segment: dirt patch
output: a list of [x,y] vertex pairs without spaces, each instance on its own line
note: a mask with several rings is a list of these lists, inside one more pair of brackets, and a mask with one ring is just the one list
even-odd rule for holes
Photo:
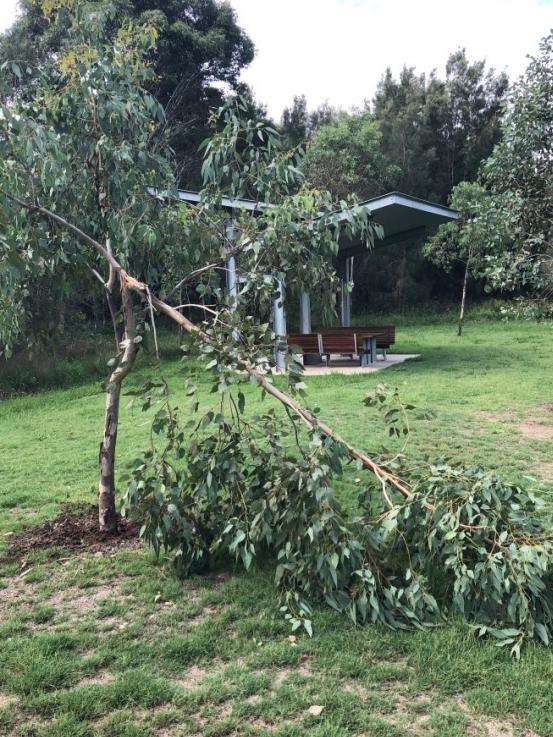
[[201,612],[189,618],[186,624],[191,627],[196,627],[202,624],[207,621],[211,621],[214,617],[220,613],[220,608],[210,605],[208,605],[202,608]]
[[520,731],[516,727],[514,723],[508,720],[492,719],[483,719],[474,713],[467,703],[461,698],[457,698],[456,703],[468,720],[468,734],[481,736],[482,732],[486,737],[515,737],[516,734],[522,737],[539,737],[539,735],[531,730]]
[[515,735],[520,735],[520,737],[539,737],[539,735],[531,730],[527,730],[522,732],[515,730],[512,724],[498,720],[488,720],[486,723],[487,737],[515,737]]
[[182,677],[173,681],[178,686],[186,690],[190,690],[198,688],[201,684],[202,680],[206,674],[205,670],[195,665],[190,667]]
[[[79,614],[88,612],[96,608],[102,601],[109,600],[113,600],[120,591],[118,584],[102,584],[86,589],[78,589],[72,588],[67,590],[65,598],[66,608],[70,609]],[[75,597],[71,594],[77,594]]]
[[553,439],[553,426],[533,421],[526,421],[516,425],[517,429],[526,437],[532,439],[544,441],[548,441]]
[[474,417],[479,420],[485,420],[489,422],[508,423],[514,423],[516,419],[514,412],[493,412],[482,410],[473,412]]
[[533,468],[534,473],[538,475],[542,479],[549,482],[553,482],[553,463],[543,463],[538,465]]
[[82,679],[76,684],[76,688],[81,688],[90,686],[103,685],[111,683],[115,681],[115,676],[108,671],[104,671],[96,675]]
[[477,419],[489,422],[495,422],[516,428],[524,437],[534,440],[547,441],[553,440],[553,425],[547,423],[547,418],[543,416],[544,411],[549,413],[553,412],[553,404],[543,404],[539,406],[540,412],[527,412],[523,420],[520,415],[516,418],[514,413],[494,413],[483,411],[475,412],[474,415]]
[[12,537],[8,550],[8,558],[20,558],[34,551],[57,547],[76,552],[107,552],[116,551],[122,548],[137,547],[139,543],[137,526],[132,522],[124,518],[119,517],[119,532],[115,535],[99,532],[98,528],[97,509],[94,505],[77,505],[71,504],[64,507],[60,515],[56,518],[32,527]]
[[14,705],[16,700],[14,697],[8,696],[1,692],[0,693],[0,709],[2,709],[6,707]]

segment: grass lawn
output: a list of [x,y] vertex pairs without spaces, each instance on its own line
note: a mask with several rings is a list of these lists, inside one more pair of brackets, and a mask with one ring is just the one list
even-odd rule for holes
[[[31,556],[24,565],[3,560],[0,570],[0,734],[15,737],[175,737],[272,734],[278,737],[395,737],[401,735],[509,737],[516,734],[553,736],[553,651],[535,645],[526,649],[519,663],[489,642],[477,642],[464,624],[456,623],[432,632],[394,633],[379,627],[357,628],[323,608],[314,614],[315,637],[293,637],[279,615],[270,570],[245,576],[231,571],[181,582],[144,548],[107,554]],[[378,451],[384,439],[381,424],[361,402],[367,390],[382,381],[399,386],[403,399],[417,405],[408,450],[410,458],[450,456],[496,468],[511,479],[532,486],[548,501],[553,487],[553,325],[485,321],[469,324],[462,340],[456,337],[453,325],[411,323],[398,329],[397,352],[421,353],[421,358],[377,374],[308,378],[309,402],[319,404],[323,417],[349,441],[369,451]],[[64,500],[94,500],[103,398],[96,382],[0,401],[0,547],[8,543],[10,535],[40,520],[55,516]],[[122,490],[135,456],[148,440],[148,419],[137,409],[127,408],[122,412],[118,473]],[[165,369],[178,403],[185,408],[179,361],[170,361]],[[354,493],[346,475],[339,492],[353,500]],[[434,410],[436,418],[427,420],[425,410]]]

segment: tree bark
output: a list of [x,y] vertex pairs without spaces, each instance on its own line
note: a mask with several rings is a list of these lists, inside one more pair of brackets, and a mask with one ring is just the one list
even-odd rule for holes
[[[134,341],[135,335],[135,323],[132,296],[122,277],[121,281],[122,311],[124,328],[123,337],[119,347],[121,352],[116,367],[109,376],[106,386],[106,398],[104,422],[104,430],[99,452],[99,461],[100,473],[98,489],[98,504],[99,526],[100,531],[115,534],[118,530],[118,518],[116,508],[115,463],[121,389],[122,381],[131,370],[135,360],[137,351],[137,345]],[[111,310],[112,305],[110,292],[107,292]],[[117,327],[114,325],[117,335]]]
[[462,334],[465,312],[466,297],[467,291],[468,279],[470,264],[470,256],[466,262],[463,283],[461,302],[457,334],[459,337],[463,335]]
[[115,500],[115,457],[118,425],[121,384],[117,383],[107,384],[104,426],[104,432],[100,448],[99,456],[100,474],[98,492],[98,503],[99,525],[100,531],[114,533],[118,532],[118,521]]

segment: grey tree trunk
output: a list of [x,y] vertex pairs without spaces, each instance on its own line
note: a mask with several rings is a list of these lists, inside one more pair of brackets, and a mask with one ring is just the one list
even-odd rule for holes
[[[118,532],[118,520],[116,506],[115,467],[116,449],[121,389],[122,381],[131,370],[135,360],[137,351],[137,343],[135,343],[135,323],[132,296],[122,282],[121,286],[123,322],[124,326],[123,337],[119,347],[120,353],[116,367],[109,376],[106,387],[106,397],[103,438],[100,445],[99,456],[100,475],[98,489],[98,502],[99,530],[112,534]],[[114,323],[117,335],[118,330]]]
[[106,391],[106,403],[105,408],[104,431],[99,454],[100,474],[98,492],[99,527],[102,532],[115,533],[118,529],[118,521],[115,500],[115,457],[118,425],[121,384],[117,382],[109,384]]
[[458,323],[458,328],[457,332],[458,336],[462,336],[463,325],[464,323],[465,309],[467,290],[470,261],[470,258],[467,258],[464,275],[461,302],[459,318]]

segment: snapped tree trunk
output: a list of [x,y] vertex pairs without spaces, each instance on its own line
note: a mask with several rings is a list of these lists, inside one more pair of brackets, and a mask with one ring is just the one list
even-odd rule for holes
[[[105,532],[113,534],[118,531],[118,519],[116,507],[115,470],[116,449],[121,389],[122,381],[131,370],[136,357],[137,348],[132,294],[127,288],[123,277],[121,278],[122,314],[124,328],[117,365],[110,375],[106,385],[106,397],[103,438],[100,445],[99,456],[100,475],[98,489],[98,500],[99,530]],[[108,292],[108,302],[111,296]]]
[[470,257],[466,260],[463,282],[461,301],[460,311],[458,323],[458,328],[457,333],[460,337],[462,334],[465,312],[466,297],[467,291],[468,279],[470,264]]

